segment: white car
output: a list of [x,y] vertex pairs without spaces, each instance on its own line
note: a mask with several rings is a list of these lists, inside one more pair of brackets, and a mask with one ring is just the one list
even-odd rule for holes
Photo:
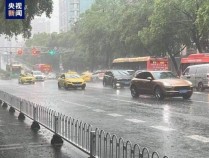
[[99,70],[95,71],[92,75],[92,81],[102,81],[104,77],[105,71],[106,70]]
[[44,74],[40,71],[32,71],[32,75],[35,77],[35,81],[44,81],[45,79],[45,78]]
[[50,73],[47,75],[47,79],[56,79],[56,74],[54,73]]

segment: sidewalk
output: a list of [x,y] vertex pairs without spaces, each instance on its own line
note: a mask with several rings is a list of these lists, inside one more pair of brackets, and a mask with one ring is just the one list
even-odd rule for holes
[[13,113],[15,114],[10,114],[9,111],[9,105],[7,109],[5,109],[0,106],[0,158],[88,158],[88,156],[79,150],[72,146],[68,143],[64,141],[64,143],[61,149],[52,146],[50,143],[53,133],[52,133],[43,127],[41,125],[41,129],[38,133],[34,133],[30,128],[32,121],[26,117],[25,121],[19,121],[17,118],[19,114],[18,112]]

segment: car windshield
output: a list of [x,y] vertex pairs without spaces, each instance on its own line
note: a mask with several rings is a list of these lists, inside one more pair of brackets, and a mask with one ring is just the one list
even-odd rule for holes
[[69,74],[65,75],[65,78],[69,79],[72,78],[80,78],[80,76],[76,74]]
[[171,72],[152,72],[154,78],[157,79],[166,79],[173,78],[177,78],[177,76],[176,76]]
[[26,74],[23,75],[25,76],[32,76],[32,74],[28,73]]
[[42,73],[38,71],[32,73],[35,75],[42,75]]
[[128,70],[126,71],[130,74],[128,75],[133,75],[135,71],[133,70]]

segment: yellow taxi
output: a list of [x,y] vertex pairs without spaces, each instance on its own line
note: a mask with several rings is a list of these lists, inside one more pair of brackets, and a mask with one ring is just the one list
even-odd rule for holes
[[58,88],[61,89],[62,87],[66,89],[66,90],[70,88],[74,88],[75,89],[80,88],[84,90],[86,86],[86,84],[84,80],[77,74],[63,73],[65,74],[61,74],[61,75],[58,79]]
[[20,74],[18,79],[18,83],[21,84],[27,83],[32,84],[36,83],[35,82],[35,77],[28,73],[26,74]]
[[81,74],[81,78],[82,77],[84,81],[89,82],[87,81],[92,81],[92,73],[88,71],[84,72]]

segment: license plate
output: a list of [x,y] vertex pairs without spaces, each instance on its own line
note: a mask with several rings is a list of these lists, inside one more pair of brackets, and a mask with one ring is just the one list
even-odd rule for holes
[[179,93],[183,94],[181,93],[187,93],[189,91],[187,90],[179,90]]
[[80,86],[82,84],[74,84],[74,86]]

